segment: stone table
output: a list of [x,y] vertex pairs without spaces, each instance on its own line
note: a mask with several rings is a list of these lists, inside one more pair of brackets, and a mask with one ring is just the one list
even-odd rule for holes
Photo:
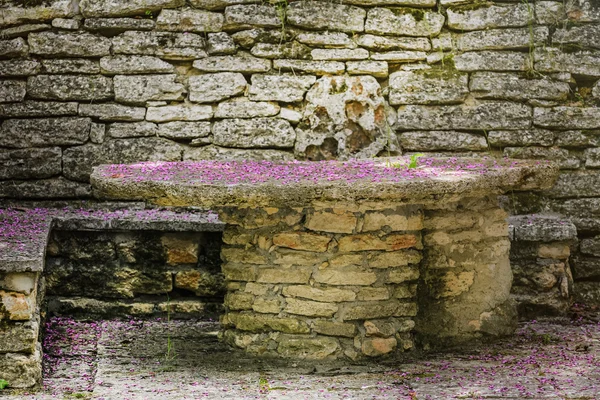
[[416,345],[431,347],[511,334],[516,326],[516,308],[509,296],[512,280],[509,258],[510,245],[505,211],[499,207],[497,196],[508,191],[550,188],[559,170],[552,163],[486,159],[437,159],[421,157],[412,168],[408,159],[376,159],[341,162],[282,162],[252,161],[152,162],[124,165],[106,165],[95,168],[91,180],[97,197],[124,200],[143,200],[164,206],[190,206],[214,209],[226,225],[223,236],[222,269],[227,280],[226,312],[222,318],[222,337],[226,342],[257,355],[318,359],[374,357],[411,349]]

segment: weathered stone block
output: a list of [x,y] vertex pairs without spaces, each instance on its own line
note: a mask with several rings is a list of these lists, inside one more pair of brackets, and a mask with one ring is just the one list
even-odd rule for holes
[[368,34],[360,35],[356,40],[358,45],[372,51],[383,51],[404,50],[427,51],[431,50],[431,45],[428,39],[415,37],[401,37],[379,36]]
[[107,100],[113,98],[113,84],[112,79],[102,76],[55,75],[39,75],[29,77],[27,83],[27,92],[30,97],[38,99],[53,100],[69,100],[90,101]]
[[330,32],[326,31],[324,32],[304,32],[299,34],[296,38],[297,41],[304,44],[315,47],[319,47],[331,49],[336,48],[356,48],[356,44],[346,33],[338,32]]
[[116,17],[142,15],[149,11],[151,12],[160,10],[164,8],[175,8],[183,6],[186,0],[81,0],[80,5],[81,12],[85,18],[94,17]]
[[296,41],[278,44],[268,43],[258,43],[253,46],[251,50],[251,54],[257,57],[264,58],[274,59],[289,58],[293,59],[298,58],[305,59],[310,58],[310,48]]
[[205,160],[260,160],[283,161],[290,161],[294,159],[293,154],[285,151],[266,149],[267,150],[247,149],[232,149],[209,145],[204,147],[198,148],[185,149],[184,152],[183,159],[192,161]]
[[36,293],[34,292],[28,295],[22,293],[10,291],[0,290],[0,320],[21,321],[28,321],[32,319],[34,315],[36,304]]
[[510,217],[510,223],[514,228],[513,240],[522,241],[527,241],[550,242],[574,240],[577,236],[577,231],[574,225],[567,219],[563,217],[552,215],[526,215],[522,216],[516,216]]
[[358,320],[364,320],[382,318],[387,318],[395,315],[400,307],[398,301],[394,300],[388,300],[390,301],[370,302],[358,302],[349,304],[343,307],[341,311],[343,321]]
[[371,53],[371,60],[387,61],[393,63],[408,63],[425,60],[427,59],[427,53],[419,51],[389,51],[391,52],[377,53]]
[[90,185],[71,181],[60,177],[52,179],[45,179],[18,181],[14,180],[9,183],[11,184],[0,185],[0,198],[45,199],[73,199],[90,198],[92,194]]
[[47,56],[82,57],[97,57],[110,55],[110,48],[111,44],[110,40],[104,37],[87,33],[67,33],[42,32],[30,34],[28,38],[29,47],[32,54]]
[[42,72],[48,74],[100,74],[100,67],[98,61],[86,59],[49,59],[47,60],[42,60]]
[[197,105],[192,105],[180,104],[180,105],[157,107],[150,107],[147,109],[146,120],[154,122],[186,121],[197,121],[210,119],[213,115],[213,111],[211,106]]
[[101,121],[140,121],[144,120],[146,113],[146,109],[142,107],[132,107],[115,104],[79,104],[79,115],[82,116],[97,118]]
[[208,72],[238,72],[247,74],[252,73],[268,72],[271,68],[271,60],[260,59],[244,53],[240,53],[237,55],[233,56],[213,56],[194,61],[193,67],[201,71]]
[[561,169],[575,169],[580,167],[581,161],[578,157],[569,154],[569,150],[553,147],[542,147],[530,146],[525,148],[519,147],[506,147],[504,150],[504,156],[506,157],[518,159],[535,159],[552,160],[557,163]]
[[322,360],[335,353],[339,347],[338,341],[336,339],[327,337],[318,337],[314,338],[308,337],[284,337],[280,339],[277,349],[277,352],[282,356],[286,358],[304,359],[311,360]]
[[251,265],[236,264],[230,263],[226,263],[222,266],[222,270],[225,278],[229,281],[244,281],[246,282],[255,281],[257,276],[256,267],[257,266]]
[[488,99],[526,100],[533,99],[539,99],[563,101],[567,98],[571,89],[569,83],[556,81],[548,78],[532,79],[514,74],[508,73],[486,72],[475,72],[471,77],[469,87],[474,97]]
[[172,74],[165,75],[138,75],[134,76],[116,75],[114,78],[115,100],[126,104],[141,105],[148,101],[163,100],[183,100],[185,89],[183,85],[175,81],[178,75]]
[[288,121],[276,118],[256,118],[254,119],[228,119],[215,122],[213,126],[213,143],[219,146],[252,148],[277,147],[283,148],[288,147],[292,147],[295,139],[295,133]]
[[262,254],[256,251],[248,250],[237,248],[224,247],[221,251],[221,258],[225,261],[236,263],[249,264],[256,264],[261,265],[267,263],[266,257]]
[[38,32],[51,29],[50,25],[42,23],[33,23],[31,24],[25,24],[7,28],[0,30],[0,37],[7,39],[12,39],[18,37],[26,37],[30,33],[34,32]]
[[268,117],[277,115],[280,111],[280,107],[277,103],[271,102],[255,102],[249,101],[245,98],[239,101],[234,101],[222,102],[218,104],[214,117],[217,118],[245,118]]
[[0,354],[0,378],[5,380],[10,383],[10,388],[30,388],[41,382],[42,376],[42,358],[41,351],[38,347],[32,355],[20,354],[12,353]]
[[[319,264],[323,263],[325,258],[322,253],[309,252],[298,250],[300,251],[289,250],[280,248],[274,255],[275,256],[272,262],[277,265],[302,265],[311,266]],[[272,240],[268,241],[265,241],[265,247],[272,245]]]
[[319,302],[306,300],[301,300],[293,298],[286,298],[286,305],[283,311],[288,313],[313,317],[331,317],[338,311],[338,307],[336,304]]
[[219,32],[223,26],[224,18],[222,14],[196,9],[188,9],[178,10],[162,9],[156,21],[156,30],[163,31],[193,32],[202,34],[210,32]]
[[533,23],[533,7],[528,4],[503,4],[486,3],[479,7],[457,7],[448,9],[448,26],[453,29],[467,31],[494,28],[505,28],[526,26],[530,23]]
[[339,251],[346,252],[372,250],[377,250],[394,251],[407,248],[420,246],[420,239],[417,235],[409,234],[392,234],[382,237],[369,234],[358,234],[356,235],[350,235],[342,237],[338,241]]
[[0,58],[12,58],[28,56],[27,55],[29,51],[29,47],[23,38],[16,38],[11,40],[0,40]]
[[168,265],[187,264],[196,264],[198,260],[199,245],[198,238],[194,236],[172,233],[161,236],[161,242],[166,252],[166,260]]
[[273,243],[278,246],[299,250],[303,250],[319,252],[323,252],[327,250],[328,246],[331,241],[330,237],[319,235],[303,232],[298,232],[296,233],[280,233],[273,236]]
[[391,105],[408,104],[446,104],[459,103],[464,101],[469,92],[469,82],[468,75],[462,73],[444,70],[423,70],[419,71],[399,71],[391,74],[389,83],[390,87],[389,101]]
[[0,76],[7,77],[16,77],[34,75],[40,72],[40,63],[35,60],[0,60]]
[[304,100],[304,95],[308,90],[316,81],[316,77],[312,76],[276,75],[252,75],[251,80],[252,83],[249,89],[248,95],[251,100],[262,101],[298,102]]
[[488,139],[491,146],[528,146],[532,145],[547,146],[551,146],[554,142],[555,133],[551,130],[539,129],[528,129],[530,130],[508,131],[492,131],[488,132]]
[[559,106],[550,108],[535,107],[533,116],[535,125],[547,128],[576,129],[596,129],[600,128],[600,108],[594,107],[577,107]]
[[50,3],[24,4],[25,8],[9,4],[3,4],[3,11],[0,15],[0,26],[4,26],[21,24],[32,21],[47,21],[56,18],[72,17],[76,15],[78,9],[76,4],[69,0],[57,0]]
[[0,354],[5,353],[25,353],[30,354],[34,353],[38,342],[39,328],[39,323],[33,319],[32,321],[22,322],[9,322],[3,321],[3,329],[0,330]]
[[306,322],[292,318],[282,318],[275,315],[245,313],[241,313],[236,315],[229,314],[228,316],[232,319],[237,329],[254,332],[271,331],[276,331],[294,334],[304,334],[309,333],[310,329]]
[[192,139],[208,137],[211,132],[211,126],[210,122],[190,122],[177,121],[173,122],[170,122],[158,125],[158,136],[179,140],[184,139]]
[[283,295],[287,297],[296,297],[313,300],[319,302],[326,302],[330,303],[337,302],[352,301],[356,299],[356,294],[350,290],[328,287],[318,288],[310,286],[285,286],[282,291]]
[[475,271],[464,271],[460,272],[450,271],[445,271],[443,272],[437,272],[434,274],[429,274],[425,280],[431,296],[436,299],[448,297],[454,297],[459,295],[468,291],[473,284],[475,275]]
[[114,75],[121,74],[123,75],[134,74],[171,73],[175,71],[174,66],[164,61],[157,57],[149,56],[128,56],[123,55],[117,56],[103,57],[100,61],[100,67],[103,74],[110,75]]
[[128,31],[112,39],[112,50],[114,54],[147,55],[151,55],[170,60],[191,60],[206,57],[206,41],[201,35],[190,33],[148,32]]
[[0,103],[19,102],[23,101],[25,97],[26,93],[26,82],[17,80],[2,80],[0,83]]
[[35,290],[37,286],[37,274],[33,273],[24,272],[22,273],[8,273],[0,275],[0,289],[13,292],[21,293],[27,295],[31,294]]
[[111,36],[120,34],[129,31],[146,31],[153,30],[155,26],[155,21],[150,19],[124,18],[86,18],[84,22],[84,29],[94,32],[100,32],[106,35],[110,35]]
[[240,4],[230,6],[225,9],[225,15],[224,29],[229,30],[249,29],[254,27],[271,28],[277,28],[282,26],[285,15],[279,15],[279,11],[274,5],[268,4]]
[[449,151],[464,150],[478,151],[487,150],[487,143],[485,137],[480,135],[470,133],[454,131],[410,131],[398,134],[398,139],[403,149],[415,151],[432,151],[447,150]]
[[231,36],[224,32],[219,32],[215,33],[209,33],[207,43],[207,51],[209,55],[227,55],[234,54],[237,48]]
[[384,355],[392,352],[396,349],[397,345],[397,340],[393,337],[388,338],[366,338],[363,342],[361,348],[362,353],[370,357],[376,357]]
[[369,52],[368,50],[357,48],[359,49],[314,49],[310,52],[313,60],[331,60],[336,61],[355,60],[363,60],[369,58]]
[[323,335],[332,336],[348,337],[353,338],[358,330],[354,324],[334,322],[322,320],[315,320],[312,326],[313,331]]
[[0,179],[33,179],[46,178],[60,174],[62,169],[61,160],[61,156],[62,152],[59,146],[50,148],[32,149],[6,150],[0,153],[0,165],[3,165],[0,169]]
[[532,68],[528,54],[518,52],[481,51],[477,52],[467,52],[455,55],[452,59],[457,70],[466,72],[487,70],[490,71],[526,71]]
[[359,289],[357,293],[357,300],[364,301],[375,301],[386,300],[390,299],[390,295],[389,291],[387,287],[364,287]]
[[353,233],[357,222],[357,218],[353,213],[345,211],[341,209],[335,209],[330,212],[328,211],[316,211],[311,214],[305,224],[306,228],[315,231],[338,233]]
[[217,102],[241,94],[246,90],[247,82],[243,75],[240,73],[222,72],[224,73],[208,74],[197,76],[193,76],[189,78],[189,97],[191,101],[203,103]]
[[567,19],[567,17],[564,6],[563,2],[549,1],[537,1],[535,4],[535,11],[536,21],[538,24],[551,25],[557,25]]
[[256,281],[262,283],[272,283],[276,284],[280,283],[295,284],[307,284],[312,273],[312,268],[302,267],[292,267],[286,268],[282,265],[277,267],[269,268],[260,268],[258,271],[258,276]]
[[440,32],[445,20],[442,15],[432,11],[425,11],[420,9],[402,8],[371,8],[368,13],[365,27],[365,31],[372,34],[383,35],[414,36],[427,36],[425,37],[437,36]]
[[385,212],[367,212],[364,216],[364,221],[362,229],[363,232],[380,230],[386,228],[386,227],[392,231],[406,231],[421,230],[423,227],[423,217],[420,212],[416,213],[400,212],[393,210]]
[[568,72],[579,75],[596,78],[600,77],[600,52],[596,51],[582,51],[568,52],[562,51],[558,48],[553,48],[548,47],[544,48],[536,48],[534,52],[535,70],[542,72]]
[[355,62],[347,62],[346,65],[348,74],[353,75],[371,75],[378,78],[384,78],[388,76],[388,63],[384,61],[357,61]]
[[0,146],[22,148],[48,146],[54,145],[59,146],[82,144],[86,142],[89,136],[91,119],[87,118],[68,118],[20,119],[8,119],[3,122],[0,128]]
[[377,282],[377,276],[374,272],[366,271],[361,268],[351,267],[347,267],[342,269],[337,269],[327,268],[322,270],[318,270],[313,276],[315,282],[331,285],[338,285],[342,286],[346,285],[367,286]]
[[229,292],[225,297],[224,305],[230,310],[248,310],[252,309],[252,305],[254,301],[254,295],[249,293],[239,292]]
[[418,268],[414,267],[407,268],[398,268],[389,270],[387,282],[392,283],[403,283],[409,281],[413,281],[418,279],[420,275]]
[[81,21],[76,19],[55,18],[57,19],[53,19],[51,23],[52,27],[60,29],[71,30],[77,30],[79,29],[81,25]]
[[386,268],[404,266],[411,264],[417,264],[421,261],[422,257],[421,253],[415,250],[401,250],[401,251],[377,253],[370,253],[367,257],[368,265],[373,268]]
[[294,2],[290,4],[286,11],[286,17],[289,24],[312,30],[318,29],[347,32],[351,33],[356,32],[363,32],[365,25],[365,21],[366,11],[357,7],[333,3],[314,1],[304,1],[300,2]]
[[464,51],[485,50],[503,50],[526,49],[546,43],[549,36],[549,31],[547,27],[536,27],[531,30],[527,28],[501,29],[492,29],[480,31],[474,31],[456,35],[454,39],[458,50]]

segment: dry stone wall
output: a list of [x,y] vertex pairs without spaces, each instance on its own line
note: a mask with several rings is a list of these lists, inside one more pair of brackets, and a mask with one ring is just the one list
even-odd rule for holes
[[571,218],[578,230],[582,248],[573,245],[574,277],[593,292],[587,299],[600,298],[600,238],[600,22],[600,4],[595,0],[536,1],[404,0],[287,1],[231,0],[4,0],[0,5],[0,198],[90,198],[89,174],[93,164],[147,160],[254,159],[321,159],[364,157],[405,152],[426,152],[438,154],[489,153],[517,158],[540,158],[558,161],[564,171],[555,187],[543,195],[511,195],[510,213],[526,214],[552,210]]

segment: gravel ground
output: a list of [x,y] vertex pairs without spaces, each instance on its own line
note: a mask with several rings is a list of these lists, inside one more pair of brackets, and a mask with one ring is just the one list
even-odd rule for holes
[[407,356],[375,362],[349,363],[298,362],[256,359],[222,345],[217,340],[218,323],[207,321],[115,320],[87,322],[55,317],[47,323],[45,339],[44,386],[35,393],[3,391],[0,396],[7,399],[102,399],[106,400],[232,399],[495,399],[600,399],[600,325],[595,318],[579,317],[571,320],[535,321],[522,324],[514,337],[489,345],[475,345],[442,353],[412,353]]

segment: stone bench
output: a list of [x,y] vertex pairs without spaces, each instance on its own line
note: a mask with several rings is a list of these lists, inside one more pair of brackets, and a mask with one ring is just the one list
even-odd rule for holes
[[[223,225],[214,213],[187,211],[183,213],[174,211],[154,209],[146,209],[143,204],[128,203],[119,205],[104,204],[94,208],[88,205],[84,208],[39,208],[12,207],[0,208],[0,379],[5,379],[14,388],[33,386],[41,381],[41,350],[39,341],[40,329],[40,309],[45,290],[43,275],[50,232],[54,230],[79,232],[84,231],[151,231],[174,232],[222,232]],[[98,283],[88,282],[90,287]]]
[[225,224],[221,254],[227,284],[222,339],[253,354],[293,358],[326,359],[380,356],[414,347],[416,342],[425,348],[511,334],[516,326],[516,309],[510,294],[512,275],[509,260],[509,235],[506,214],[499,206],[497,196],[510,190],[549,189],[557,175],[557,168],[550,163],[502,161],[490,159],[421,159],[416,168],[410,168],[407,159],[382,159],[342,162],[159,162],[96,167],[90,179],[98,198],[145,201],[164,206],[193,206],[214,209]]

